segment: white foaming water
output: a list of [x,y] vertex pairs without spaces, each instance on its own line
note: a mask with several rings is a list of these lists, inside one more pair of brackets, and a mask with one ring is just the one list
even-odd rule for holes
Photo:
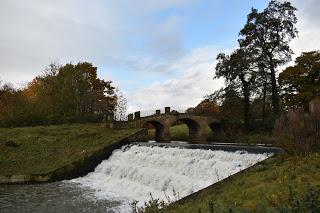
[[251,154],[243,151],[233,152],[193,149],[189,149],[139,146],[135,145],[130,147],[125,146],[118,150],[115,150],[109,159],[105,160],[96,167],[95,171],[83,177],[67,181],[80,184],[81,187],[88,188],[94,190],[94,196],[98,199],[118,200],[123,202],[122,211],[130,211],[129,204],[136,199],[140,205],[152,198],[159,199],[169,202],[179,199],[208,186],[257,163],[269,157],[272,154]]

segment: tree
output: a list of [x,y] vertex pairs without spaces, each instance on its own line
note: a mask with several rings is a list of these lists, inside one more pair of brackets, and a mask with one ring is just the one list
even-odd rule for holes
[[273,111],[275,115],[278,115],[280,111],[278,88],[276,77],[276,68],[281,65],[291,60],[292,51],[289,46],[290,41],[297,36],[298,32],[295,26],[297,19],[295,15],[296,8],[292,6],[290,2],[285,2],[281,3],[277,1],[272,0],[264,11],[260,12],[253,8],[250,14],[248,15],[246,24],[240,32],[241,37],[239,40],[240,46],[252,49],[254,49],[256,53],[260,55],[259,59],[266,67],[268,71],[267,75],[269,75],[271,83]]
[[207,115],[216,116],[219,114],[220,108],[219,110],[219,105],[213,100],[208,99],[210,98],[205,98],[204,100],[199,103],[196,107],[192,107],[187,109],[187,113],[198,115]]
[[63,66],[56,64],[52,64],[40,75],[35,78],[23,88],[17,90],[7,84],[0,87],[0,125],[5,126],[15,126],[41,124],[81,122],[100,121],[106,113],[110,115],[114,113],[117,102],[117,95],[111,81],[106,81],[102,80],[97,77],[97,68],[90,63],[86,62],[81,62],[77,64],[67,64]]
[[218,62],[216,66],[216,78],[222,77],[226,78],[227,84],[239,84],[241,92],[243,97],[244,103],[244,121],[246,129],[248,130],[250,126],[250,102],[251,90],[255,81],[256,75],[255,67],[253,57],[252,59],[253,54],[243,48],[235,50],[231,55],[226,55],[223,53],[218,54],[217,59]]
[[127,99],[122,95],[124,94],[120,93],[117,96],[117,102],[115,110],[115,119],[120,121],[124,121],[126,119],[127,105]]
[[310,101],[316,97],[320,97],[320,51],[312,51],[310,52],[303,52],[300,56],[296,58],[294,66],[287,67],[283,72],[279,74],[279,81],[283,94],[286,106],[289,107],[294,107],[306,105],[307,106]]
[[237,91],[235,85],[230,85],[223,89],[225,90],[224,91],[222,105],[220,106],[221,118],[224,124],[228,124],[226,126],[232,127],[230,128],[236,127],[238,128],[241,124],[244,117],[244,102],[242,97],[241,99],[241,94]]

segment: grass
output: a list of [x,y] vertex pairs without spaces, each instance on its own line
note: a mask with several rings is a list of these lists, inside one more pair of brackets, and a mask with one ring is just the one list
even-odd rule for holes
[[[216,207],[216,212],[229,212],[229,208],[233,208],[233,212],[277,212],[276,208],[290,206],[290,193],[289,189],[292,189],[298,196],[302,196],[306,189],[306,185],[309,184],[316,187],[320,187],[320,153],[315,153],[307,156],[279,156],[273,157],[241,173],[237,174],[231,178],[209,187],[194,195],[179,202],[171,204],[165,212],[185,213],[190,212],[213,212],[209,210]],[[319,199],[319,197],[314,199]]]
[[[229,136],[225,135],[221,136],[220,137],[214,134],[209,127],[206,129],[206,133],[208,137],[207,140],[209,142],[213,142],[217,141],[219,142],[224,141],[222,142],[239,143],[260,144],[273,144],[275,140],[273,135],[271,134],[273,133],[258,133],[242,134],[236,133],[238,134],[232,134]],[[176,141],[188,141],[189,130],[187,125],[183,124],[179,124],[181,125],[176,125],[171,127],[170,130],[171,140]],[[148,139],[150,140],[154,140],[155,136],[155,130],[153,129],[148,131]]]
[[[106,146],[114,143],[127,136],[137,131],[135,129],[123,130],[112,130],[105,127],[101,124],[73,124],[71,125],[44,126],[17,128],[0,128],[0,175],[12,175],[21,174],[25,175],[34,174],[41,174],[49,172],[67,165],[72,162],[82,158],[97,150],[101,149]],[[13,144],[17,146],[8,146],[8,143]]]

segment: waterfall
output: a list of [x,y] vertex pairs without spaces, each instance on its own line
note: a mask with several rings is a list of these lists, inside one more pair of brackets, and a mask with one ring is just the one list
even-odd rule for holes
[[252,154],[244,151],[230,152],[215,150],[187,149],[177,148],[151,147],[132,145],[134,146],[125,146],[118,150],[115,150],[109,159],[105,160],[97,166],[94,172],[82,177],[68,181],[68,182],[77,183],[81,188],[92,189],[95,199],[105,199],[122,201],[128,208],[128,204],[135,200],[141,205],[152,197],[154,199],[160,199],[169,202],[179,199],[221,180],[269,157],[272,154]]

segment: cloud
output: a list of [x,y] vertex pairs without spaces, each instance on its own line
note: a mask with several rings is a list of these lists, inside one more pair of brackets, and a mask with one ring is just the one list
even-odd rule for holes
[[297,14],[298,21],[297,26],[299,32],[299,36],[292,41],[290,45],[293,50],[295,54],[294,53],[293,59],[300,55],[302,51],[305,52],[315,50],[320,50],[320,39],[319,41],[320,33],[320,12],[319,14],[320,9],[320,5],[318,0],[306,0],[302,1],[298,0],[291,0],[292,4],[298,9]]
[[[136,91],[128,94],[130,106],[128,111],[133,111],[143,109],[148,109],[161,108],[165,106],[193,106],[199,103],[205,94],[209,94],[218,89],[223,85],[223,79],[213,80],[214,74],[214,58],[218,52],[226,52],[210,46],[199,48],[193,50],[177,60],[168,64],[166,68],[167,72],[178,72],[182,75],[163,82],[165,83],[157,82],[147,88]],[[300,55],[302,52],[314,50],[320,50],[320,27],[320,5],[317,0],[311,0],[303,1],[293,0],[292,3],[299,9],[297,13],[298,21],[297,25],[299,32],[299,37],[293,40],[290,45],[295,53],[293,59]],[[152,60],[148,62],[150,64]]]
[[181,75],[175,78],[168,80],[163,83],[159,82],[154,83],[149,87],[132,92],[126,93],[129,103],[129,107],[128,111],[132,112],[136,110],[162,108],[165,106],[171,106],[181,108],[194,106],[200,102],[206,94],[210,94],[221,87],[224,81],[220,80],[213,80],[214,76],[214,67],[215,57],[218,53],[218,49],[211,46],[198,48],[185,55],[178,60],[171,64],[169,69],[181,73]]
[[[150,108],[158,108],[168,105],[193,106],[200,102],[203,96],[220,88],[223,84],[222,80],[212,80],[214,76],[214,61],[216,54],[225,48],[210,46],[215,44],[204,44],[200,47],[195,45],[190,49],[186,48],[185,39],[186,30],[182,28],[187,25],[184,14],[175,11],[185,7],[190,7],[198,1],[192,0],[137,0],[133,1],[121,0],[112,0],[108,1],[98,0],[89,1],[81,0],[56,1],[44,0],[30,0],[26,1],[12,0],[0,0],[0,80],[12,82],[16,84],[22,81],[29,81],[50,63],[58,60],[62,63],[84,61],[89,61],[100,68],[124,70],[130,73],[129,77],[120,80],[124,81],[134,81],[139,89],[129,92],[126,85],[120,85],[129,101],[129,111]],[[297,7],[299,36],[290,43],[297,57],[303,51],[308,51],[320,48],[320,12],[320,5],[317,0],[292,0],[293,5]],[[101,77],[111,76],[115,78],[119,77],[117,70],[108,73],[100,72]],[[176,12],[162,14],[167,10],[172,10]],[[150,78],[151,85],[147,82]]]
[[154,0],[146,1],[139,0],[135,1],[115,0],[108,1],[96,0],[92,1],[76,0],[63,1],[35,0],[22,1],[16,0],[1,0],[0,5],[0,24],[1,28],[0,41],[0,78],[15,83],[30,80],[49,64],[58,59],[62,63],[82,61],[90,61],[99,66],[125,66],[133,71],[147,69],[140,66],[140,58],[145,65],[149,58],[159,58],[163,61],[169,60],[183,53],[183,37],[179,27],[179,17],[166,16],[163,21],[158,21],[153,17],[162,10],[179,7],[190,4],[192,0],[170,0],[158,1]]

